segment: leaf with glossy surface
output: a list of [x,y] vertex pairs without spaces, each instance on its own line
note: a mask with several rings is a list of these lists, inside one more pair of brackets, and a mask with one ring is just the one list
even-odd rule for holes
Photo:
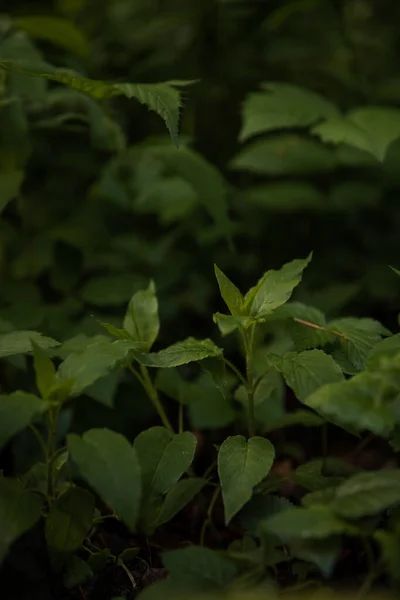
[[251,288],[245,297],[243,309],[247,312],[258,317],[263,317],[271,314],[274,310],[288,301],[294,289],[301,281],[303,272],[311,260],[312,253],[305,259],[297,259],[285,264],[281,269],[267,271],[259,281],[255,287]]
[[42,502],[38,496],[26,490],[21,482],[15,479],[7,479],[0,476],[0,526],[1,530],[0,543],[0,566],[7,555],[10,548],[16,540],[35,525],[40,518],[41,514]]
[[328,142],[336,144],[341,143],[345,143],[367,152],[375,157],[378,161],[383,162],[389,147],[396,139],[400,137],[400,110],[395,108],[383,107],[364,107],[353,110],[345,117],[334,117],[315,127],[311,132],[320,137],[324,142]]
[[149,352],[158,335],[160,326],[158,312],[158,304],[155,285],[152,280],[147,289],[138,291],[131,299],[128,308],[123,324],[124,328],[135,341],[139,342],[143,342],[147,351]]
[[221,484],[222,494],[225,512],[225,519],[226,525],[252,497],[254,487],[267,476],[272,466],[275,456],[274,446],[267,439],[256,436],[247,440],[241,436],[233,436],[226,439],[220,447],[218,455],[218,471]]
[[219,269],[217,265],[214,265],[214,269],[221,295],[232,315],[240,315],[241,310],[243,303],[243,297],[241,293],[238,289],[223,272]]
[[197,441],[195,436],[190,431],[175,435],[163,427],[153,427],[142,432],[135,438],[134,447],[140,463],[144,493],[152,491],[161,494],[165,494],[170,491],[179,479],[189,468],[193,460]]
[[262,525],[263,532],[275,534],[283,541],[312,539],[317,540],[327,538],[334,535],[345,534],[350,534],[356,531],[353,527],[335,515],[329,508],[321,506],[313,506],[309,508],[296,508],[282,511],[265,520]]
[[34,395],[21,391],[17,391],[9,395],[0,395],[0,448],[4,446],[10,438],[27,427],[35,418],[41,416],[46,412],[47,407],[43,400]]
[[26,354],[32,352],[32,340],[41,348],[44,349],[52,348],[59,346],[59,342],[51,338],[46,337],[35,331],[14,331],[8,333],[0,334],[0,358],[21,354]]
[[47,397],[48,393],[56,382],[56,371],[53,363],[44,351],[32,340],[33,357],[37,388],[43,398]]
[[58,376],[59,380],[73,380],[72,393],[76,395],[80,394],[83,390],[91,385],[100,378],[104,377],[119,363],[125,360],[129,355],[132,350],[142,349],[142,343],[129,340],[113,340],[105,338],[93,342],[89,342],[83,351],[78,353],[71,353],[61,364],[58,370]]
[[193,589],[197,592],[204,591],[209,591],[223,587],[230,583],[235,577],[237,573],[237,569],[234,563],[222,557],[216,552],[210,549],[198,546],[189,546],[191,547],[164,552],[162,558],[164,566],[170,574],[173,581],[177,581],[186,588]]
[[181,342],[177,342],[167,348],[155,353],[142,354],[135,354],[135,358],[140,364],[151,367],[166,368],[175,367],[196,361],[200,361],[206,358],[213,357],[219,357],[223,351],[219,348],[209,339],[199,340],[190,337]]
[[368,430],[379,436],[387,437],[394,428],[396,420],[394,411],[389,403],[382,401],[382,378],[378,374],[367,372],[361,372],[349,380],[327,384],[319,388],[305,400],[305,404],[317,412],[324,418],[346,428],[350,427],[358,431]]
[[341,516],[348,519],[357,519],[372,515],[378,514],[393,505],[400,504],[400,469],[388,469],[388,470],[365,472],[356,474],[344,482],[337,488],[334,500],[329,504],[332,511]]
[[165,498],[159,515],[157,521],[157,527],[169,521],[185,507],[203,488],[207,483],[204,479],[198,478],[187,478],[179,481],[171,488]]
[[104,502],[110,505],[121,519],[131,530],[135,530],[140,508],[142,489],[140,466],[136,451],[123,435],[107,429],[92,429],[85,432],[82,437],[75,434],[68,434],[68,447],[71,459],[77,466],[82,477],[99,495]]
[[343,373],[338,365],[331,356],[327,355],[321,350],[313,349],[315,350],[308,350],[298,353],[289,353],[285,354],[278,366],[282,373],[288,386],[293,390],[297,398],[302,402],[306,400],[308,396],[323,385],[328,383],[342,381],[344,380]]
[[260,133],[284,128],[303,127],[309,126],[324,118],[335,118],[339,113],[335,106],[323,97],[307,89],[287,83],[262,83],[263,91],[250,94],[245,101],[243,113],[243,123],[239,140],[244,141],[250,137]]

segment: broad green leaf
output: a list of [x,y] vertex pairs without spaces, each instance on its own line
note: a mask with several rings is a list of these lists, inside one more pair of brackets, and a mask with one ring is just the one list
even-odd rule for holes
[[21,482],[15,479],[7,479],[0,476],[0,527],[1,531],[0,542],[0,566],[8,553],[11,546],[17,539],[34,526],[41,516],[42,500],[36,495],[26,490]]
[[270,314],[289,299],[295,287],[300,283],[303,272],[311,260],[312,253],[305,259],[298,259],[286,264],[279,270],[273,270],[267,271],[259,281],[255,287],[251,288],[246,295],[243,308],[245,312],[258,317],[263,317]]
[[42,398],[46,398],[49,392],[56,382],[56,371],[53,363],[44,351],[32,340],[32,347],[36,380],[36,385]]
[[286,328],[295,345],[297,351],[307,350],[335,342],[336,336],[327,330],[327,323],[324,315],[321,311],[314,307],[297,302],[288,302],[276,310],[270,318],[276,320],[284,319]]
[[344,482],[337,488],[334,500],[330,504],[330,509],[337,514],[347,519],[357,519],[372,515],[378,514],[393,505],[400,504],[400,469],[364,472],[355,474]]
[[274,446],[267,439],[260,437],[253,437],[248,440],[241,436],[233,436],[226,439],[220,447],[218,455],[218,469],[225,512],[225,519],[226,525],[252,497],[254,487],[267,476],[272,466],[275,456]]
[[50,16],[26,16],[13,19],[13,23],[17,28],[22,29],[27,32],[30,36],[47,41],[67,51],[78,54],[84,57],[88,55],[88,43],[82,32],[70,21],[62,17]]
[[114,96],[123,95],[129,98],[134,98],[162,117],[175,143],[178,141],[178,129],[180,110],[182,104],[181,95],[177,88],[194,83],[187,81],[177,81],[161,83],[147,83],[143,84],[123,83],[110,83],[103,81],[86,78],[71,70],[56,68],[46,63],[31,64],[27,62],[20,61],[2,60],[0,64],[0,69],[23,75],[42,78],[62,83],[87,94],[98,100],[104,100]]
[[179,479],[188,469],[193,461],[196,445],[196,438],[192,433],[186,432],[174,435],[163,427],[153,427],[140,433],[135,439],[134,446],[140,463],[144,494],[154,492],[160,494],[165,494],[170,491]]
[[53,565],[56,566],[61,566],[65,559],[65,554],[79,549],[91,526],[94,518],[95,504],[94,496],[89,492],[83,489],[76,487],[71,487],[59,496],[51,506],[46,520],[45,529],[46,539]]
[[328,383],[341,381],[344,379],[342,371],[332,357],[326,354],[321,350],[313,349],[315,350],[307,350],[298,353],[292,352],[284,355],[278,366],[282,373],[288,386],[293,390],[297,398],[302,402],[306,400],[308,396],[323,385]]
[[315,185],[302,181],[281,181],[255,185],[238,192],[238,200],[243,204],[252,206],[256,209],[263,209],[269,213],[274,213],[281,214],[299,211],[323,210],[326,203],[326,199],[324,195]]
[[0,448],[6,444],[10,438],[25,428],[36,418],[44,414],[47,408],[43,400],[34,395],[21,391],[17,391],[9,395],[0,395]]
[[275,534],[284,542],[295,540],[305,540],[310,539],[317,540],[327,538],[334,535],[355,533],[357,531],[353,527],[335,515],[329,508],[322,506],[313,506],[309,508],[300,507],[279,512],[264,521],[261,526],[264,532]]
[[373,537],[380,547],[380,558],[391,578],[398,581],[400,577],[400,541],[398,536],[391,532],[380,529],[374,532]]
[[135,358],[140,364],[151,367],[168,368],[175,367],[196,361],[200,361],[206,358],[213,357],[219,357],[223,351],[219,348],[209,339],[199,340],[190,337],[180,342],[176,343],[167,348],[155,353],[141,354],[135,354]]
[[187,505],[203,488],[206,484],[205,479],[195,478],[187,478],[179,481],[172,487],[166,496],[163,503],[162,508],[157,520],[157,527],[169,521]]
[[144,158],[148,161],[159,160],[164,165],[168,172],[172,172],[179,176],[189,184],[197,194],[198,201],[208,212],[220,232],[220,237],[229,237],[230,227],[228,212],[228,185],[217,168],[200,154],[188,148],[182,148],[178,150],[170,145],[161,145],[151,146],[145,151]]
[[260,525],[268,518],[280,512],[295,507],[290,501],[285,498],[269,494],[265,494],[263,495],[255,495],[246,505],[240,513],[241,520],[246,531],[251,535],[260,537],[261,532]]
[[58,370],[58,376],[60,380],[73,380],[72,394],[79,395],[84,389],[91,385],[97,380],[105,376],[119,363],[126,359],[132,350],[142,349],[143,344],[128,340],[121,340],[101,339],[88,344],[82,352],[70,354],[61,364]]
[[232,315],[240,315],[241,310],[243,303],[243,297],[241,293],[233,283],[229,279],[218,267],[217,265],[214,265],[214,269],[221,295]]
[[243,123],[239,139],[243,141],[257,134],[278,129],[309,126],[325,118],[335,118],[339,113],[335,106],[321,96],[311,91],[295,85],[284,83],[266,83],[261,85],[264,91],[250,94],[245,101],[243,112]]
[[386,338],[380,341],[375,345],[371,349],[368,354],[367,361],[367,366],[372,369],[379,366],[380,360],[384,357],[390,357],[400,353],[400,333],[391,336]]
[[46,337],[35,331],[14,331],[9,333],[0,334],[0,358],[20,354],[30,353],[32,350],[32,339],[40,348],[44,349],[53,348],[59,345],[59,343],[53,339]]
[[328,329],[336,334],[338,339],[345,354],[352,364],[359,370],[365,369],[367,357],[372,348],[385,336],[390,335],[390,332],[377,321],[366,318],[362,319],[344,318],[329,323]]
[[11,171],[5,172],[0,173],[0,215],[9,202],[15,198],[18,194],[20,190],[24,177],[24,171],[15,170]]
[[64,585],[67,589],[71,589],[76,588],[84,584],[92,578],[93,574],[92,570],[87,562],[76,555],[70,555],[65,570],[63,574],[63,581]]
[[224,394],[216,386],[212,378],[209,374],[205,373],[198,378],[196,382],[186,385],[186,399],[188,407],[188,415],[192,428],[196,430],[215,429],[226,427],[232,423],[236,417],[236,413],[228,396]]
[[400,137],[400,110],[395,108],[381,107],[364,107],[353,110],[345,117],[334,117],[313,128],[312,133],[319,136],[324,142],[330,142],[335,144],[344,143],[354,146],[359,149],[367,152],[374,156],[378,161],[383,162],[389,147],[393,141]]
[[147,352],[150,350],[158,335],[159,331],[158,300],[157,299],[155,285],[152,280],[147,289],[138,291],[131,299],[129,305],[123,324],[124,328],[134,340],[145,344]]
[[299,466],[291,475],[291,479],[297,484],[313,492],[329,489],[341,483],[345,477],[354,472],[349,465],[346,471],[346,465],[329,457],[325,462],[323,459],[316,459]]
[[379,436],[387,437],[395,426],[396,419],[394,411],[388,402],[383,402],[382,393],[383,395],[382,379],[378,374],[367,372],[362,372],[349,380],[335,383],[329,383],[317,389],[305,400],[305,404],[316,411],[324,418],[346,428],[350,426],[358,431],[368,430]]
[[139,461],[136,452],[127,439],[120,434],[107,429],[92,429],[85,432],[82,437],[75,434],[68,434],[68,447],[71,459],[77,466],[82,477],[99,495],[104,502],[110,505],[121,519],[131,530],[135,530],[141,502],[142,492],[141,474]]
[[275,175],[320,173],[329,172],[335,168],[337,161],[332,151],[325,147],[321,143],[311,139],[304,138],[291,134],[287,134],[268,139],[258,140],[249,144],[230,162],[233,169],[253,172],[258,174]]
[[164,552],[162,558],[164,566],[170,574],[173,581],[177,581],[183,586],[198,592],[204,591],[205,592],[224,587],[228,584],[235,578],[237,571],[235,564],[220,556],[217,552],[210,549],[198,546],[190,546],[185,548]]
[[227,315],[219,313],[215,313],[213,316],[213,320],[217,325],[222,335],[228,335],[234,331],[239,328],[247,328],[256,322],[253,318],[245,316],[239,316]]

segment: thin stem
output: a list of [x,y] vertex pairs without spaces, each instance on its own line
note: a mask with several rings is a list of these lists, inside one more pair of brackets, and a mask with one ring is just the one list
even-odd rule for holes
[[127,575],[131,583],[133,590],[136,590],[137,586],[137,585],[131,573],[124,563],[122,562],[119,563]]
[[248,400],[247,403],[248,431],[250,437],[254,436],[256,428],[255,426],[254,403],[254,394],[255,392],[253,376],[253,357],[254,337],[255,327],[253,324],[248,333],[243,333],[246,358],[246,372],[247,380],[246,384]]
[[48,453],[46,443],[43,437],[39,431],[34,425],[30,424],[29,427],[35,436],[43,452],[44,457],[46,462],[48,461]]
[[148,370],[145,366],[141,365],[140,368],[140,374],[136,369],[131,363],[127,363],[127,367],[133,374],[141,384],[150,400],[154,406],[165,428],[166,428],[174,434],[174,430],[166,414],[158,395],[157,389],[155,387],[149,375]]
[[247,383],[245,378],[239,370],[232,362],[225,358],[223,359],[225,363],[236,375],[241,382],[246,388],[247,384]]
[[201,532],[200,541],[200,546],[204,546],[205,539],[205,535],[208,527],[212,524],[212,515],[214,507],[219,495],[221,490],[219,485],[215,490],[212,497],[207,513],[206,519],[203,523]]
[[211,474],[217,465],[217,461],[214,461],[206,470],[203,476],[203,479],[208,479],[208,478]]

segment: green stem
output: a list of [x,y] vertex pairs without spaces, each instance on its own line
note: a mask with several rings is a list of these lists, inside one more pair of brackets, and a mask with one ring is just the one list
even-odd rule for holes
[[255,424],[254,395],[255,391],[253,375],[253,356],[254,338],[255,326],[253,325],[248,332],[244,332],[243,335],[246,359],[246,372],[247,380],[246,384],[248,400],[247,405],[248,431],[250,437],[254,436],[256,428]]
[[247,387],[247,383],[245,378],[241,373],[237,367],[230,361],[227,359],[225,358],[223,359],[226,365],[233,371],[244,386]]
[[166,414],[163,406],[159,398],[157,390],[154,385],[150,377],[147,367],[140,365],[140,373],[134,368],[132,364],[128,363],[127,365],[128,369],[132,372],[141,384],[146,392],[146,393],[156,410],[165,428],[174,433],[174,430]]
[[203,522],[200,539],[200,546],[204,546],[205,539],[205,535],[208,527],[212,524],[212,515],[214,507],[219,495],[221,490],[219,485],[214,491],[210,504],[208,509],[206,518],[204,522]]
[[47,464],[48,458],[48,453],[46,443],[43,437],[39,431],[34,425],[30,424],[29,427],[35,436],[38,442],[41,447],[46,462]]

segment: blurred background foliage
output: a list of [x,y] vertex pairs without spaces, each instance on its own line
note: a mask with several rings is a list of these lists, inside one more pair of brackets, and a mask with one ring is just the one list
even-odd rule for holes
[[[396,324],[399,301],[398,280],[387,265],[400,265],[400,141],[392,144],[382,165],[367,153],[342,145],[331,147],[299,129],[272,130],[248,141],[240,135],[243,113],[264,82],[289,82],[319,93],[345,111],[365,105],[400,106],[399,35],[400,3],[394,0],[56,0],[15,0],[3,9],[0,21],[0,60],[44,60],[53,65],[75,70],[88,77],[116,82],[155,82],[173,80],[199,80],[184,90],[180,149],[176,149],[159,117],[138,103],[123,97],[100,103],[72,89],[18,74],[7,74],[0,83],[0,330],[35,329],[62,341],[78,334],[99,334],[97,319],[119,324],[130,295],[153,278],[157,284],[162,322],[161,345],[192,335],[201,337],[218,335],[210,315],[221,308],[213,273],[214,261],[244,291],[266,270],[314,250],[314,259],[295,298],[320,308],[331,317],[341,314],[376,317],[391,328]],[[37,26],[37,16],[59,17],[58,25]]]

